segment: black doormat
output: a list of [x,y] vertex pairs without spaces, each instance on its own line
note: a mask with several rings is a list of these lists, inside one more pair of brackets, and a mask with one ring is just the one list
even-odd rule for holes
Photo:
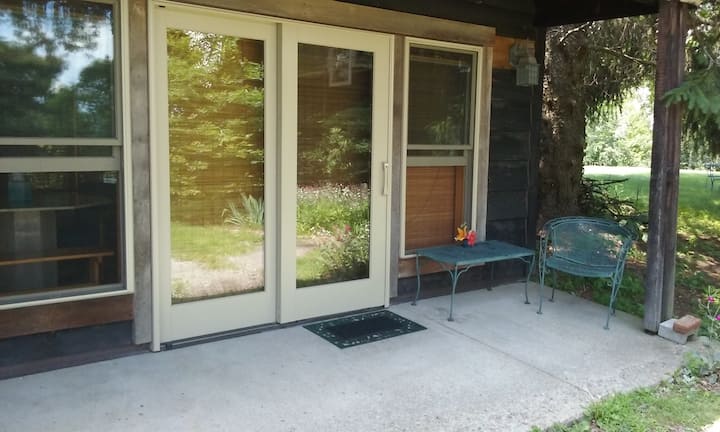
[[376,311],[307,325],[303,327],[341,348],[346,348],[393,337],[426,329],[427,328],[387,310]]

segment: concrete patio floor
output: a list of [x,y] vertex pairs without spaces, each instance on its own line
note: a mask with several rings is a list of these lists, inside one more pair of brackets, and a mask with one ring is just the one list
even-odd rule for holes
[[603,330],[605,307],[559,292],[554,303],[545,303],[543,315],[536,315],[536,289],[531,289],[531,306],[522,302],[522,284],[512,284],[457,295],[454,322],[447,322],[448,296],[421,300],[416,308],[408,304],[392,305],[391,310],[425,326],[427,330],[342,350],[298,326],[153,354],[147,354],[0,381],[0,431],[439,431],[527,431],[532,425],[544,426],[578,417],[589,403],[614,392],[655,384],[680,366],[685,348],[642,332],[641,320],[620,312],[611,321],[609,331]]

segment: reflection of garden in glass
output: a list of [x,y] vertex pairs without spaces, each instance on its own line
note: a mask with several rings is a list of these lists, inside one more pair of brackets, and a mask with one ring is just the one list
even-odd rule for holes
[[176,303],[264,290],[264,215],[252,215],[247,203],[252,202],[261,207],[264,194],[264,97],[263,42],[209,33],[171,29],[167,31],[171,226],[171,250],[172,302]]
[[369,253],[370,225],[369,191],[366,185],[352,186],[329,185],[322,187],[301,187],[298,191],[298,208],[297,223],[298,237],[297,260],[297,286],[300,287],[365,278],[369,277]]
[[305,44],[300,44],[298,50],[298,148],[297,245],[297,286],[301,287],[366,278],[369,276],[370,208],[370,162],[373,53]]

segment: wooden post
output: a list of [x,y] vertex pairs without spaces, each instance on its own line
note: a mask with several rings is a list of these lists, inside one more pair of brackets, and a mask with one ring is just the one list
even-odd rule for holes
[[672,317],[674,297],[677,214],[678,210],[679,164],[682,110],[679,105],[666,106],[662,99],[665,93],[681,84],[684,73],[685,56],[684,52],[687,27],[687,5],[679,0],[659,0],[656,85],[655,91],[654,122],[650,185],[649,226],[644,322],[645,332],[657,333],[660,322]]

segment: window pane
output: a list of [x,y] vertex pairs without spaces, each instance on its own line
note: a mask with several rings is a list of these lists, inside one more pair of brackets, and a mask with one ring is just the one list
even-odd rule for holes
[[297,202],[297,286],[302,287],[367,278],[369,274],[370,215],[370,177],[372,122],[372,77],[373,53],[306,44],[298,44],[298,97]]
[[73,1],[34,0],[30,1],[0,0],[0,95],[0,137],[116,137],[115,110],[114,38],[116,37],[113,6],[109,4]]
[[473,54],[418,47],[410,47],[408,119],[408,144],[426,144],[467,145],[471,143],[471,129],[473,82],[475,59]]
[[45,292],[72,287],[87,287],[120,283],[119,214],[118,172],[84,172],[80,173],[24,173],[0,174],[0,303],[3,296]]

